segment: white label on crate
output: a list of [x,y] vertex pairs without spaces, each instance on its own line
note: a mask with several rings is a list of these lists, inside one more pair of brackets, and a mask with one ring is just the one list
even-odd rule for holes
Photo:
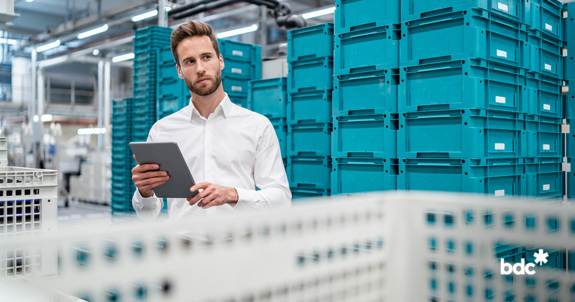
[[543,104],[543,109],[549,111],[551,110],[551,108],[550,104]]
[[550,189],[550,184],[544,184],[543,187],[543,191],[549,191]]
[[238,68],[232,68],[231,71],[232,73],[241,74],[242,74],[242,69]]
[[505,144],[503,143],[495,143],[495,150],[505,150]]
[[497,50],[497,55],[498,57],[502,57],[507,58],[507,52],[502,50],[497,49],[499,50]]
[[237,91],[241,92],[242,91],[242,87],[240,86],[232,86],[232,91]]
[[505,190],[495,190],[495,197],[498,197],[505,196]]
[[552,69],[551,65],[549,64],[545,64],[544,67],[545,69],[551,71]]
[[234,56],[243,56],[243,52],[238,50],[233,50],[232,53]]
[[543,150],[549,151],[550,149],[550,145],[548,144],[543,144]]
[[546,23],[545,26],[546,29],[550,31],[553,31],[553,29],[552,25]]
[[499,2],[498,5],[498,9],[502,10],[506,12],[508,12],[508,6],[505,4]]
[[506,102],[506,97],[498,96],[496,96],[496,103],[500,103],[505,104]]

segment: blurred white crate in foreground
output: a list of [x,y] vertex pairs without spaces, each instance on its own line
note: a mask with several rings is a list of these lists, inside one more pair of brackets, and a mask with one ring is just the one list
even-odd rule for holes
[[[55,231],[57,226],[57,171],[38,169],[14,167],[0,167],[0,241],[5,241],[11,238],[27,236],[33,238],[41,233]],[[26,273],[40,272],[44,275],[55,274],[57,269],[57,256],[55,248],[49,249],[40,248],[27,250],[14,246],[0,251],[0,277],[23,277]]]
[[[50,301],[50,292],[59,292],[95,301],[510,301],[573,301],[575,257],[575,205],[515,199],[490,199],[479,196],[455,194],[420,193],[397,193],[332,199],[327,201],[299,203],[291,209],[206,218],[175,224],[148,224],[136,223],[114,227],[99,226],[75,232],[71,230],[34,239],[20,238],[0,242],[0,250],[16,246],[28,248],[57,247],[59,255],[59,272],[55,278],[29,278],[30,288]],[[532,268],[534,275],[501,275],[500,270],[501,257],[508,261],[519,255],[525,255],[527,262],[532,262],[528,250],[543,249],[550,254],[548,264]],[[550,259],[560,250],[564,261]],[[28,293],[19,295],[25,301]]]

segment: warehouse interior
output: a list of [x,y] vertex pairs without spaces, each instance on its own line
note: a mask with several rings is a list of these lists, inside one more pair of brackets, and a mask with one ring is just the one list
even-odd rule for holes
[[[570,164],[575,156],[575,137],[571,123],[575,116],[575,62],[575,1],[560,0],[134,0],[6,0],[0,3],[0,235],[14,240],[19,233],[48,234],[59,250],[58,256],[42,250],[39,258],[0,241],[0,278],[28,278],[40,266],[40,275],[55,276],[54,281],[34,280],[58,290],[57,301],[181,301],[185,294],[173,279],[186,278],[182,272],[170,272],[170,264],[187,261],[186,251],[200,254],[208,249],[226,256],[246,253],[246,263],[271,267],[306,282],[285,281],[285,287],[270,282],[277,277],[258,266],[258,285],[232,286],[222,292],[200,289],[196,301],[383,301],[470,301],[569,301],[575,298],[575,208],[575,173]],[[214,217],[221,227],[199,242],[172,236],[187,228],[212,228],[212,221],[202,219],[174,226],[139,225],[135,228],[121,223],[146,220],[136,214],[132,168],[136,166],[130,142],[145,142],[153,125],[190,104],[191,92],[178,75],[170,44],[170,33],[180,25],[193,19],[213,26],[226,67],[222,71],[222,86],[232,103],[265,116],[274,128],[291,193],[293,212],[273,212],[270,216],[251,214],[228,220]],[[91,265],[101,249],[106,263],[116,263],[115,272],[126,272],[126,279],[92,286],[70,280],[103,276],[106,266]],[[407,256],[419,259],[426,271],[412,280],[426,289],[419,293],[408,293],[410,281],[402,277],[392,281],[388,273],[408,266]],[[525,263],[535,262],[543,247],[550,257],[537,276],[526,277]],[[175,198],[167,197],[155,222],[165,222],[174,217],[169,208]],[[145,255],[146,267],[124,265],[124,254]],[[264,249],[295,266],[288,269],[256,253]],[[136,277],[144,268],[168,276],[160,281]],[[453,263],[473,256],[486,262],[483,268]],[[525,273],[504,273],[505,263],[522,263]],[[163,258],[173,242],[178,242],[173,262]],[[150,257],[143,252],[146,245],[159,252]],[[200,261],[183,265],[187,269],[204,266]],[[342,261],[352,253],[361,256],[349,263]],[[396,264],[387,260],[398,255],[407,255]],[[71,251],[69,259],[62,260],[61,250]],[[24,241],[37,249],[40,241]],[[49,265],[40,259],[58,259]],[[356,211],[352,204],[365,206]]]

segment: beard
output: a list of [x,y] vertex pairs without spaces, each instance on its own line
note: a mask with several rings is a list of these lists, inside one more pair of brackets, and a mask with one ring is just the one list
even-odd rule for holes
[[212,80],[213,85],[205,84],[194,84],[190,82],[186,77],[184,80],[186,85],[190,91],[194,94],[201,96],[205,96],[209,95],[213,93],[218,89],[222,82],[221,70],[218,70],[218,72],[216,75],[215,79],[211,78],[213,81]]

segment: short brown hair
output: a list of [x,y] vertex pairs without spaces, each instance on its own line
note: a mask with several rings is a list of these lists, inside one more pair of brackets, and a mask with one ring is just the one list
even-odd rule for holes
[[192,20],[180,25],[179,27],[172,32],[171,37],[171,50],[176,61],[178,65],[180,65],[179,58],[177,52],[177,47],[181,41],[188,37],[201,36],[208,36],[212,42],[214,48],[218,58],[220,54],[219,49],[219,45],[216,37],[213,32],[213,28],[208,24],[201,22]]

